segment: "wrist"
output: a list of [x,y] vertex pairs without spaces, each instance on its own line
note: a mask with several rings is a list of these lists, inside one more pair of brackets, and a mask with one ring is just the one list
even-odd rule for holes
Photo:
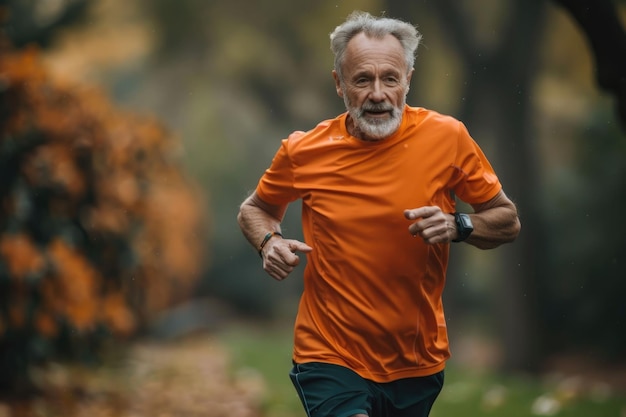
[[278,236],[282,238],[283,236],[280,232],[272,231],[273,232],[268,232],[264,237],[258,248],[258,252],[260,257],[262,258],[263,256],[263,249],[266,245],[274,236]]
[[455,212],[454,217],[456,226],[457,236],[452,242],[461,242],[465,240],[470,236],[474,229],[473,224],[469,215],[468,214]]

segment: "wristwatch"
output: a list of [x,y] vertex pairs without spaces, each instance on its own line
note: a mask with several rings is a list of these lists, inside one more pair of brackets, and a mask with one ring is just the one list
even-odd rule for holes
[[456,225],[458,234],[458,237],[451,241],[456,242],[461,242],[467,239],[474,230],[472,222],[470,217],[468,214],[455,212],[454,215]]

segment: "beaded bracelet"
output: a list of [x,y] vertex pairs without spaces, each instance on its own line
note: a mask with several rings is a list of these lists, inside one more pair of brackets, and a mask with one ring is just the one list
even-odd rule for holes
[[259,247],[259,248],[258,252],[260,257],[262,258],[262,251],[264,247],[270,239],[274,236],[278,236],[283,237],[283,235],[279,232],[273,231],[275,232],[268,232],[265,236]]

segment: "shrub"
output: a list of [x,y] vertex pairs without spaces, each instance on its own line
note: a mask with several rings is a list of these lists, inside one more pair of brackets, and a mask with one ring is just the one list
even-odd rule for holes
[[0,49],[0,370],[0,391],[26,390],[29,386],[28,367],[55,357],[84,358],[110,335],[126,337],[139,333],[155,313],[190,296],[203,267],[204,215],[199,192],[182,170],[179,161],[181,143],[156,120],[118,109],[96,88],[62,83],[49,75],[38,59],[38,51],[33,48],[17,51],[4,47]]

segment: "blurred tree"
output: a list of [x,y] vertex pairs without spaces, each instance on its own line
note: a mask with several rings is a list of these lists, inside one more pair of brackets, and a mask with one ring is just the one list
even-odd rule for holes
[[575,145],[575,168],[552,179],[552,203],[546,207],[545,215],[553,231],[547,241],[552,250],[540,288],[547,295],[539,310],[548,332],[544,333],[545,354],[553,356],[560,354],[574,355],[589,363],[599,362],[603,365],[624,364],[626,348],[626,304],[624,300],[626,285],[624,278],[624,247],[626,243],[626,225],[621,220],[626,199],[626,142],[617,125],[605,122],[609,111],[608,105],[591,115],[586,129],[577,132],[569,138]]
[[191,295],[204,266],[204,214],[199,192],[180,167],[180,141],[158,121],[119,110],[98,89],[62,83],[50,77],[40,62],[36,48],[14,49],[5,40],[0,49],[0,222],[0,394],[29,393],[32,387],[28,368],[55,358],[84,359],[98,354],[93,350],[111,334],[126,337],[142,330],[154,315],[169,306],[185,300]]
[[88,0],[61,0],[52,2],[32,0],[1,0],[0,5],[0,11],[2,23],[2,31],[4,35],[15,47],[20,48],[30,44],[35,44],[45,47],[49,46],[58,29],[81,22],[92,2]]
[[553,0],[568,11],[573,19],[577,22],[586,37],[594,57],[596,70],[596,77],[599,87],[610,93],[615,97],[616,103],[617,116],[622,128],[626,133],[626,32],[623,27],[615,3],[611,0]]
[[625,168],[626,148],[623,137],[626,130],[626,33],[623,27],[624,1],[555,0],[555,4],[573,21],[588,43],[591,66],[595,72],[597,88],[613,97],[617,125],[612,119],[608,103],[598,102],[585,112],[580,128],[564,130],[572,150],[572,165],[550,179],[550,199],[544,203],[544,219],[551,226],[547,235],[548,247],[552,249],[538,287],[543,294],[543,302],[538,306],[543,322],[544,356],[574,354],[587,363],[606,362],[611,366],[624,361],[623,353],[626,349],[626,305],[621,297],[626,291],[626,284],[621,263],[621,250],[626,242],[626,225],[614,219],[621,219],[623,206],[626,202]]

